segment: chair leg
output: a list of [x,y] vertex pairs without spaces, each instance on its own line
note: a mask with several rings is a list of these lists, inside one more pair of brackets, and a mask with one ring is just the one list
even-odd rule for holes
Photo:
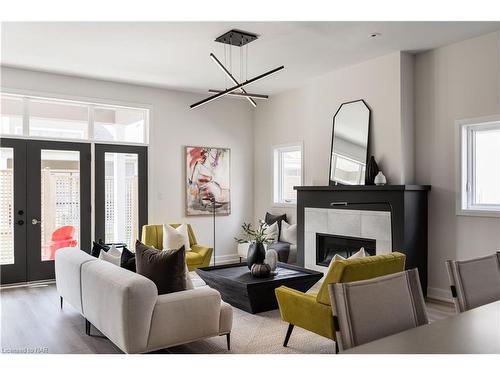
[[229,352],[231,350],[230,345],[230,334],[229,332],[226,336],[227,342],[227,348]]
[[90,323],[86,318],[85,320],[85,330],[87,335],[90,336]]
[[339,346],[337,341],[334,342],[335,346],[335,354],[338,354],[339,352]]
[[60,296],[60,309],[63,309],[63,298],[64,297]]
[[287,347],[288,343],[289,340],[293,330],[294,326],[293,324],[289,324],[285,338],[283,345],[285,347]]

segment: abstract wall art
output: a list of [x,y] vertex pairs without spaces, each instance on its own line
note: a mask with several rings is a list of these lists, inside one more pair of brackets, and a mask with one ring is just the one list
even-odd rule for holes
[[186,215],[190,216],[195,215],[212,215],[215,206],[216,215],[229,215],[231,211],[230,188],[230,149],[226,148],[185,146],[186,168]]

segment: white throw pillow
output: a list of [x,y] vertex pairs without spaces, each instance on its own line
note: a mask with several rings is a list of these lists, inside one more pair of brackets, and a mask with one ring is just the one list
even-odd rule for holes
[[[361,258],[367,256],[363,247],[359,249],[359,251],[352,255],[348,258],[347,259],[350,259]],[[331,261],[329,265],[328,270],[325,274],[325,275],[328,274],[328,273],[332,267],[335,261],[340,260],[346,260],[346,259],[346,258],[338,254],[335,254]]]
[[176,228],[174,228],[167,224],[163,224],[163,250],[174,249],[178,249],[184,246],[186,252],[191,250],[189,239],[187,224],[183,224]]
[[121,263],[121,254],[120,250],[117,249],[115,245],[112,245],[110,249],[106,252],[104,251],[100,251],[99,258],[100,259],[111,263],[116,265],[120,267]]
[[264,231],[264,232],[269,240],[271,240],[273,243],[277,241],[279,236],[279,230],[278,223],[276,222],[271,225],[268,226]]
[[281,224],[281,232],[280,241],[289,243],[293,245],[296,245],[297,241],[297,224],[290,224],[283,220]]
[[190,276],[189,271],[187,264],[186,264],[185,268],[186,278],[186,290],[190,290],[195,288],[194,287],[192,280]]
[[359,251],[349,257],[348,259],[362,258],[368,256],[365,251],[364,247],[361,247]]

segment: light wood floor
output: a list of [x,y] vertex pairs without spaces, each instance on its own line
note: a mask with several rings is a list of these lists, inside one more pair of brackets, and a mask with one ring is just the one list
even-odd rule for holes
[[[91,336],[85,335],[85,325],[83,317],[66,303],[61,311],[59,304],[59,297],[53,284],[40,286],[5,288],[0,291],[0,309],[1,349],[3,353],[30,350],[28,351],[55,353],[123,353],[92,326]],[[333,353],[334,349],[331,341],[300,328],[295,329],[290,341],[289,347],[283,349],[282,342],[288,324],[281,321],[278,310],[252,315],[234,308],[233,330],[231,335],[232,351],[226,351],[225,337],[216,337],[172,348],[164,352],[177,353],[288,353],[292,354],[305,353]],[[454,314],[453,306],[435,301],[427,301],[428,316],[432,320],[442,319]]]

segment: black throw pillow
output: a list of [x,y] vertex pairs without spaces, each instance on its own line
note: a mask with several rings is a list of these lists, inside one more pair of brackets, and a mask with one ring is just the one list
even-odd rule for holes
[[136,240],[136,265],[137,273],[147,277],[155,283],[157,287],[159,295],[171,293],[186,290],[186,270],[185,249],[183,245],[180,249],[168,250],[159,250],[148,246]]
[[125,247],[123,247],[122,250],[121,260],[120,265],[121,267],[133,272],[136,272],[136,261],[135,254],[133,253]]
[[106,245],[97,243],[98,242],[93,241],[93,246],[91,250],[91,255],[97,258],[99,258],[100,252],[102,250],[106,252],[110,249],[110,247]]
[[276,221],[278,224],[278,241],[280,240],[281,232],[281,224],[283,220],[286,221],[286,214],[278,215],[274,215],[266,211],[265,222],[267,225],[271,225],[275,223]]

